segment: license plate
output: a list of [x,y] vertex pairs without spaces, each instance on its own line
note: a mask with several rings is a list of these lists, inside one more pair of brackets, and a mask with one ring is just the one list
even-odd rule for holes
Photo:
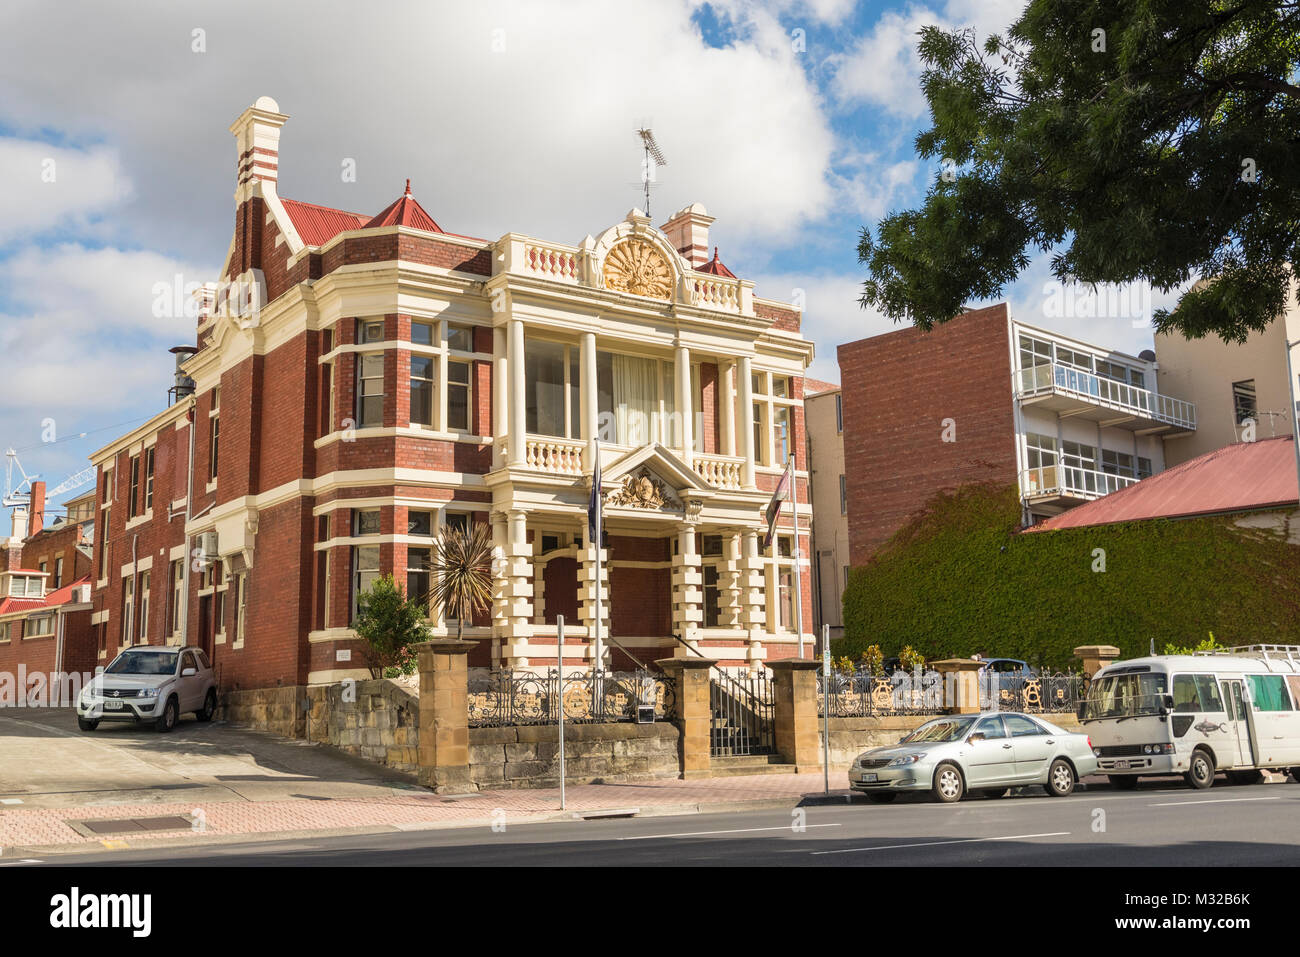
[[1129,762],[1126,760],[1116,760],[1114,763],[1114,768],[1119,769],[1127,769],[1129,766]]
[[865,773],[860,776],[860,782],[864,783],[875,782],[879,779],[876,773]]
[[106,710],[122,710],[124,706],[120,700],[115,700],[109,699],[104,702],[104,706]]

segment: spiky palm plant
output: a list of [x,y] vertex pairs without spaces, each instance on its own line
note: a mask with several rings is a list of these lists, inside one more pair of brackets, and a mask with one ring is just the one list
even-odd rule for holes
[[462,637],[465,619],[474,613],[489,608],[492,596],[492,571],[493,549],[490,526],[485,523],[474,525],[468,532],[459,527],[449,527],[437,541],[432,568],[434,583],[429,595],[429,601],[442,609],[444,616],[457,618],[457,638]]

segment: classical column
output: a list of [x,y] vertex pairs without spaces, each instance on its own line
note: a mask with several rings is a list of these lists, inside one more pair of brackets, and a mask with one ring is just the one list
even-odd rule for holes
[[582,333],[580,340],[580,361],[579,365],[580,385],[580,395],[581,437],[586,441],[586,448],[584,452],[584,471],[594,471],[595,459],[595,445],[598,434],[598,398],[596,338],[593,332]]
[[720,627],[736,629],[743,627],[744,606],[742,600],[742,536],[738,529],[723,530],[723,560],[718,566],[718,579]]
[[506,556],[509,543],[509,530],[506,512],[497,511],[490,514],[494,556],[492,565],[493,585],[492,618],[492,662],[495,667],[500,664],[504,644],[509,638],[510,597],[509,592],[509,562]]
[[437,325],[438,335],[438,342],[445,346],[438,358],[438,387],[435,393],[437,406],[436,411],[436,430],[444,432],[448,431],[448,391],[445,386],[448,374],[448,355],[445,347],[447,342],[448,324],[446,320],[440,320]]
[[[503,440],[508,432],[508,392],[507,329],[497,326],[493,331],[494,372],[493,377],[493,469],[504,467],[507,460]],[[445,394],[445,388],[439,388],[439,392]]]
[[525,464],[527,408],[524,351],[524,323],[518,319],[511,319],[509,323],[507,360],[509,375],[508,399],[509,417],[507,426],[508,436],[508,462],[511,467],[520,467]]
[[[600,557],[600,578],[597,582],[597,562],[596,543],[587,540],[585,524],[583,530],[584,543],[579,552],[578,583],[579,619],[586,631],[589,656],[594,656],[594,650],[597,598],[599,593],[601,622],[599,630],[603,639],[609,636],[611,609],[609,583],[608,549],[602,549]],[[593,666],[608,667],[611,659],[609,641],[602,640],[602,662],[592,662]]]
[[703,621],[702,561],[696,545],[695,527],[687,523],[678,535],[678,547],[672,558],[672,589],[673,603],[672,618],[674,631],[689,643],[698,640]]
[[680,421],[679,435],[682,446],[684,460],[690,465],[693,461],[694,446],[693,437],[693,429],[694,421],[690,355],[689,348],[683,345],[677,345],[675,353],[676,410]]
[[719,366],[720,450],[722,455],[737,456],[736,431],[736,391],[735,382],[736,364],[734,360]]
[[528,640],[532,633],[532,598],[533,594],[532,563],[533,546],[526,541],[526,512],[511,509],[508,516],[507,543],[504,550],[505,580],[503,584],[504,612],[502,624],[504,633],[502,655],[508,665],[527,666]]
[[738,430],[738,453],[744,460],[742,468],[742,484],[747,488],[755,488],[755,456],[757,452],[754,446],[754,430],[751,361],[748,356],[739,356],[737,363],[736,374],[737,378],[736,389],[738,397],[739,413],[737,426]]

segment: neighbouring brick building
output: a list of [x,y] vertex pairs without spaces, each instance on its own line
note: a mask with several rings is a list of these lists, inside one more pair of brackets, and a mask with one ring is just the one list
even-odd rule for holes
[[87,508],[88,496],[68,502],[67,516],[47,522],[44,482],[33,482],[26,503],[14,511],[11,537],[0,545],[0,675],[18,675],[22,667],[29,674],[89,673],[97,663],[91,623],[90,580],[93,528]]
[[840,638],[843,628],[842,600],[850,565],[847,478],[845,467],[842,393],[839,385],[805,379],[805,417],[807,432],[814,553],[812,558],[814,601],[814,625],[819,636],[823,625],[829,625],[832,638]]
[[1196,406],[1158,391],[1154,353],[1131,356],[1011,320],[1005,303],[967,312],[926,332],[910,327],[839,346],[851,561],[860,565],[937,492],[967,483],[994,480],[1019,483],[1026,526],[1131,484],[1165,468],[1164,442],[1196,430]]
[[[100,546],[95,558],[94,624],[101,661],[133,642],[200,644],[209,652],[225,689],[326,682],[363,675],[361,649],[350,627],[358,591],[389,572],[416,594],[429,588],[435,537],[448,526],[490,522],[498,553],[493,607],[464,628],[481,645],[471,661],[535,667],[555,662],[556,615],[566,616],[566,662],[589,662],[598,587],[605,633],[642,660],[690,653],[671,638],[677,633],[706,655],[738,667],[796,653],[789,515],[772,549],[762,554],[762,512],[791,454],[806,490],[802,396],[812,345],[800,335],[799,310],[764,298],[707,252],[710,217],[695,203],[657,229],[637,210],[573,247],[509,232],[494,242],[445,232],[409,190],[376,217],[279,198],[276,179],[283,113],[265,96],[235,120],[238,166],[234,236],[219,280],[200,289],[197,346],[181,350],[174,405],[96,453]],[[603,576],[596,582],[595,546],[586,540],[586,510],[598,438],[606,495]],[[431,608],[434,634],[455,633],[457,624]],[[811,626],[810,576],[803,575],[804,630]],[[625,668],[631,663],[606,644],[606,663]]]

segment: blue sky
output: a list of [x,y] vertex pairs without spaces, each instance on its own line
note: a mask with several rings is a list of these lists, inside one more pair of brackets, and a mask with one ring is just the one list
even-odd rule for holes
[[[260,95],[271,95],[290,116],[281,140],[280,195],[361,212],[377,212],[398,195],[409,176],[416,196],[446,230],[493,239],[511,230],[571,243],[601,231],[641,202],[636,127],[652,123],[667,159],[651,198],[655,222],[695,200],[717,217],[710,237],[733,272],[756,281],[759,295],[806,302],[805,332],[818,345],[812,376],[836,380],[835,345],[892,328],[887,321],[858,307],[857,233],[886,213],[918,203],[938,169],[916,160],[911,142],[929,117],[917,85],[916,32],[924,23],[973,27],[981,37],[1005,28],[1021,10],[1021,0],[928,0],[924,2],[619,0],[337,5],[299,0],[183,4],[142,0],[126,8],[11,0],[0,13],[10,52],[0,68],[0,259],[0,448],[17,448],[24,468],[53,484],[84,467],[88,454],[164,406],[171,373],[170,346],[194,340],[189,319],[153,314],[155,285],[215,279],[232,233],[235,147],[227,126]],[[1005,295],[1015,316],[1130,352],[1150,346],[1150,332],[1125,319],[1060,321],[1043,314],[1046,260],[1039,260]],[[352,160],[357,181],[345,182],[339,168]]]

